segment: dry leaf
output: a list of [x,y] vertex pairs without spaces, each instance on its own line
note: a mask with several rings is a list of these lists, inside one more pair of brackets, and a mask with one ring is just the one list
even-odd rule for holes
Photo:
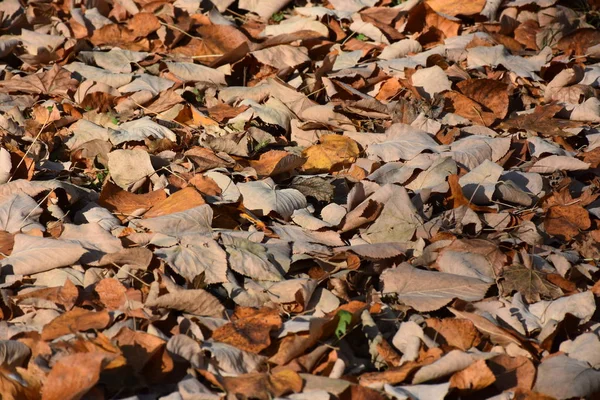
[[355,161],[359,154],[359,149],[357,143],[353,140],[345,136],[337,135],[324,135],[320,137],[320,143],[312,146],[303,151],[303,156],[307,159],[301,169],[306,172],[327,172],[340,169],[345,168]]

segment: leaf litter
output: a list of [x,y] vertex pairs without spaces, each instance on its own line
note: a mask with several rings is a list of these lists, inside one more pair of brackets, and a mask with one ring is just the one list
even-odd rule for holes
[[8,399],[196,399],[243,398],[549,399],[596,398],[600,393],[600,179],[600,100],[600,6],[593,0],[563,1],[334,0],[311,2],[232,0],[92,1],[88,2],[6,0],[0,3],[0,395]]

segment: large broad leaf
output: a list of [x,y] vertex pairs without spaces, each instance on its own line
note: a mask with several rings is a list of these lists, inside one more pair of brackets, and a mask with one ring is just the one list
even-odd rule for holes
[[279,269],[273,264],[265,246],[246,239],[236,237],[228,235],[222,235],[223,242],[226,246],[226,250],[229,256],[229,262],[232,269],[241,274],[257,280],[276,281],[281,281],[283,277]]
[[555,285],[550,282],[546,277],[547,274],[537,270],[533,267],[529,267],[521,264],[514,264],[504,269],[502,276],[503,280],[501,284],[502,290],[504,294],[509,295],[514,291],[520,292],[529,303],[540,301],[541,297],[554,299],[563,295],[563,292]]
[[120,239],[112,235],[97,223],[89,223],[80,225],[68,224],[64,224],[64,229],[60,239],[73,243],[77,243],[87,250],[86,254],[80,259],[81,263],[89,264],[99,260],[106,254],[116,253],[123,249]]
[[264,216],[271,212],[275,212],[284,218],[289,219],[295,210],[305,208],[307,205],[306,199],[302,193],[295,189],[277,189],[275,183],[270,177],[261,181],[242,183],[237,185],[243,197],[244,206],[252,211],[261,211]]
[[565,355],[557,355],[543,361],[539,366],[536,383],[534,387],[534,391],[559,399],[581,398],[587,397],[600,392],[600,371],[590,367],[588,363],[571,358]]
[[149,55],[149,53],[143,52],[135,52],[118,48],[112,48],[109,52],[91,51],[83,51],[78,54],[84,59],[91,59],[98,66],[115,73],[131,73],[132,71],[131,64],[140,62]]
[[119,149],[108,154],[108,168],[112,178],[117,185],[126,190],[137,189],[146,179],[155,174],[155,171],[151,163],[150,156],[147,152],[139,149],[127,150]]
[[426,150],[438,152],[446,148],[438,144],[429,133],[410,126],[405,124],[394,124],[386,131],[385,135],[369,133],[360,133],[346,132],[345,134],[367,148],[366,153],[371,158],[378,158],[385,162],[401,160],[411,160],[419,154]]
[[411,240],[416,230],[423,222],[421,218],[417,213],[415,208],[410,199],[407,192],[403,187],[393,186],[392,189],[393,192],[389,200],[384,205],[382,213],[364,234],[365,239],[372,243],[399,242],[403,242]]
[[211,225],[213,214],[212,208],[208,205],[200,205],[200,206],[180,212],[170,214],[152,218],[136,221],[135,224],[140,225],[156,233],[162,233],[166,235],[177,237],[196,234],[206,234],[212,231]]
[[213,240],[207,237],[194,235],[190,237],[184,237],[181,244],[168,248],[158,249],[154,252],[158,257],[162,258],[179,274],[191,282],[201,273],[205,274],[204,282],[210,284],[227,282],[227,256],[225,251]]
[[434,66],[416,71],[411,77],[412,83],[420,94],[426,99],[430,100],[434,98],[435,94],[451,89],[452,84],[444,71],[441,67],[434,65]]
[[51,70],[32,75],[28,75],[23,78],[16,76],[12,79],[0,82],[0,92],[16,92],[18,91],[31,94],[42,94],[53,96],[67,97],[69,91],[73,91],[77,88],[78,82],[71,78],[71,73],[55,64]]
[[414,384],[418,384],[441,378],[466,368],[479,359],[491,358],[495,355],[491,353],[485,353],[481,354],[464,352],[460,350],[452,350],[441,358],[433,363],[425,366],[415,373],[412,382]]
[[468,301],[475,301],[483,299],[491,284],[475,278],[445,273],[421,270],[413,267],[406,262],[395,268],[385,270],[380,277],[384,286],[383,293],[396,293],[400,301],[422,312],[437,310],[456,298]]
[[3,201],[0,205],[0,230],[6,231],[11,233],[24,232],[36,228],[36,229],[45,230],[44,226],[37,221],[43,210],[38,206],[37,202],[25,194],[14,194]]
[[77,262],[86,251],[80,244],[76,243],[47,238],[43,238],[21,234],[16,234],[13,250],[10,256],[0,261],[1,271],[2,276],[11,274],[20,275],[28,275],[45,271],[60,267],[69,266]]

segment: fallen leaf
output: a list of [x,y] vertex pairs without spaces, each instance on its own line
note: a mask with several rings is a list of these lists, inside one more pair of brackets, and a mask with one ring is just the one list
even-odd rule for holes
[[493,373],[484,360],[479,360],[463,370],[452,375],[450,382],[451,387],[461,390],[471,391],[475,391],[483,389],[493,384],[496,379]]
[[588,211],[580,205],[576,204],[570,205],[558,205],[549,208],[544,221],[544,226],[548,234],[554,235],[563,238],[568,241],[579,234],[583,230],[588,230],[591,226],[591,222]]
[[228,394],[235,396],[237,394],[248,395],[261,400],[268,400],[273,397],[279,397],[288,394],[301,392],[303,385],[303,380],[296,372],[289,370],[282,370],[282,371],[271,373],[257,373],[223,378],[223,385]]
[[[42,390],[42,400],[52,400],[79,399],[86,395],[86,393],[96,385],[105,366],[116,357],[103,352],[95,352],[91,353],[78,353],[66,356],[62,358],[53,366],[44,383]],[[72,367],[77,365],[77,369]]]
[[151,218],[184,211],[205,204],[205,200],[197,190],[192,187],[186,187],[174,193],[165,199],[162,199],[154,203],[152,208],[148,212],[144,213],[144,218]]
[[225,309],[218,299],[205,290],[199,289],[191,289],[189,290],[183,290],[163,295],[153,299],[149,299],[145,304],[147,307],[164,308],[178,310],[199,316],[209,316],[219,318],[223,316]]
[[452,0],[448,1],[440,0],[427,0],[426,4],[436,12],[452,16],[463,15],[467,16],[481,13],[486,3],[484,0],[477,0],[466,3],[459,0]]
[[384,271],[381,277],[384,286],[383,293],[396,293],[399,300],[419,311],[432,311],[443,307],[455,298],[459,298],[468,301],[474,301],[482,299],[491,285],[478,279],[451,274],[421,270],[413,267],[406,263],[404,263],[395,268]]
[[536,270],[532,267],[528,267],[520,264],[514,264],[504,269],[502,273],[502,281],[501,286],[504,294],[508,295],[514,291],[521,293],[529,303],[540,301],[541,298],[548,298],[553,299],[562,296],[563,292],[555,285],[548,280],[545,273]]
[[28,75],[24,78],[16,77],[8,81],[0,82],[0,92],[16,92],[18,91],[31,94],[43,94],[60,97],[68,97],[69,92],[74,92],[77,87],[77,81],[71,77],[71,73],[55,64],[51,70],[32,75]]
[[255,310],[244,308],[238,308],[234,315],[235,319],[231,322],[220,327],[213,332],[212,339],[216,341],[226,343],[239,348],[243,350],[255,353],[259,353],[271,344],[271,333],[280,329],[282,322],[277,310],[265,308]]
[[253,211],[261,211],[263,215],[267,215],[273,211],[285,219],[289,219],[294,210],[305,208],[307,204],[306,199],[302,193],[295,189],[278,189],[270,177],[260,181],[241,183],[237,185],[243,198],[243,203],[246,208]]
[[124,221],[131,215],[138,212],[150,209],[156,204],[167,199],[167,196],[164,190],[158,190],[143,194],[138,194],[129,192],[123,189],[109,181],[107,181],[102,188],[99,199],[99,204],[102,206],[115,213],[118,218]]
[[327,172],[340,169],[345,168],[355,161],[359,154],[359,149],[357,143],[353,140],[345,136],[329,134],[321,136],[319,144],[311,146],[303,151],[303,157],[307,158],[302,168],[303,171],[311,173],[320,172]]
[[445,344],[466,351],[478,345],[481,341],[481,335],[472,322],[464,319],[456,319],[446,318],[442,319],[430,318],[425,321],[428,328],[429,328],[436,332],[430,337],[434,337],[437,342],[441,344]]
[[297,168],[301,167],[305,161],[302,157],[283,151],[272,150],[262,154],[261,155],[258,161],[250,160],[250,166],[255,169],[259,176],[275,176],[287,172],[291,172]]
[[42,332],[42,340],[52,340],[64,335],[73,333],[82,332],[89,330],[99,330],[107,327],[111,323],[112,319],[107,311],[91,311],[80,308],[75,308],[64,313],[45,326]]

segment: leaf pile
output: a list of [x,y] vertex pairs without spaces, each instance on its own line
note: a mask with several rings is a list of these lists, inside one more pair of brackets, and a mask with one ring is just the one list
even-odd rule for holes
[[333,0],[306,2],[239,0],[163,0],[31,1],[5,0],[0,3],[0,389],[2,399],[218,399],[222,398],[357,399],[550,399],[591,398],[600,394],[600,198],[600,99],[600,7],[597,1],[521,0]]

